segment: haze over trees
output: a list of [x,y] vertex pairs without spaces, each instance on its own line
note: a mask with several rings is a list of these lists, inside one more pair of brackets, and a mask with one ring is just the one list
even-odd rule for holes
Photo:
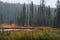
[[[13,3],[5,3],[0,1],[0,24],[13,24],[25,26],[25,25],[28,26],[26,25],[32,26],[58,26],[59,28],[60,22],[60,17],[59,19],[60,15],[59,17],[60,13],[60,1],[57,1],[58,6],[57,4],[57,11],[56,8],[51,8],[50,5],[46,6],[45,4],[45,0],[41,0],[40,5],[34,5],[32,0],[31,3],[32,4],[27,4],[23,3],[25,4]],[[55,12],[56,11],[58,12]],[[56,14],[57,14],[57,15],[56,16]],[[57,25],[55,25],[55,24],[56,24]]]

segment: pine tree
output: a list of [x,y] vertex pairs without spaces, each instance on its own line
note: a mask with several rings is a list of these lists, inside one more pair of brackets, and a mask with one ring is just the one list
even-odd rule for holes
[[25,18],[26,10],[25,12],[26,9],[25,4],[24,2],[22,9],[22,10],[19,16],[17,16],[17,25],[19,25],[24,26],[25,24],[25,20],[26,16]]
[[26,14],[25,10],[26,10],[25,4],[24,2],[23,9],[23,14],[22,12],[23,15],[22,20],[23,18],[22,24],[24,27],[25,23],[25,14]]
[[59,27],[60,29],[60,1],[58,0],[57,3],[57,23],[56,27]]
[[33,1],[31,2],[30,11],[30,18],[29,21],[30,19],[29,23],[31,27],[33,24],[33,20],[32,22],[33,18]]
[[46,11],[46,15],[47,21],[46,19],[47,23],[47,26],[51,26],[50,25],[51,20],[50,22],[51,19],[51,13],[50,6],[48,6]]
[[45,25],[45,2],[46,1],[42,0],[41,1],[38,11],[38,22],[39,26]]
[[51,13],[50,6],[48,6],[48,26],[50,26],[50,21],[51,23],[50,19],[51,21]]

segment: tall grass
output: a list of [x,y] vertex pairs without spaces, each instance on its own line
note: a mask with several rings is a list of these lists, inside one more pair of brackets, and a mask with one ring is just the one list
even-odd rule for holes
[[0,40],[3,40],[1,39],[6,40],[60,40],[60,34],[58,34],[57,30],[50,30],[50,31],[46,29],[42,29],[44,30],[35,30],[31,31],[25,30],[27,31],[23,30],[18,31],[14,30],[7,32],[9,31],[5,31],[1,32],[0,30]]

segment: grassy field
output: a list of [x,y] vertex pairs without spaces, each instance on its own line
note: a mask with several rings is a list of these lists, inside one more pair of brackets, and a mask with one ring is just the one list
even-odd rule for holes
[[26,30],[22,30],[16,31],[18,30],[5,31],[0,31],[0,40],[60,40],[60,30],[56,29],[51,29],[41,28],[37,29],[38,28],[31,30],[33,31]]

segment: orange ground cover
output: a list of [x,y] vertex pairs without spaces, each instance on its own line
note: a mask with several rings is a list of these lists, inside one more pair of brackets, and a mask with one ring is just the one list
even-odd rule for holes
[[52,27],[44,26],[38,26],[34,27],[30,26],[19,26],[14,24],[10,25],[6,24],[2,24],[1,26],[0,24],[0,28],[45,28],[50,29]]

